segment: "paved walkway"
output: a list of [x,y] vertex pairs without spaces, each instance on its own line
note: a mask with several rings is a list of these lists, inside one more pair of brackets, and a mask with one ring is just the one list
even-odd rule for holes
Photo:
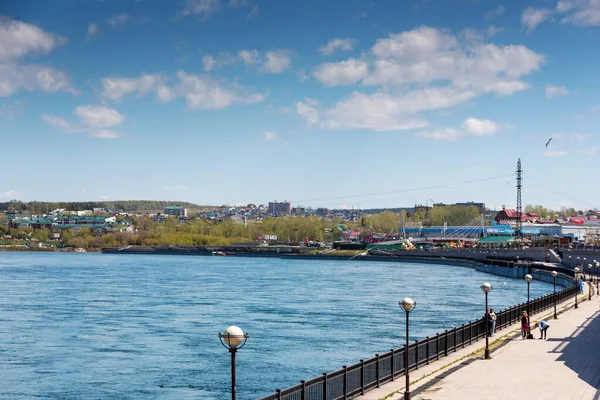
[[[547,340],[539,340],[539,330],[532,331],[536,340],[522,340],[516,332],[498,332],[505,335],[500,344],[492,353],[492,360],[486,360],[472,355],[473,351],[481,349],[482,341],[453,354],[453,360],[448,357],[411,373],[412,398],[416,400],[489,399],[578,399],[600,399],[600,321],[599,295],[590,301],[581,302],[578,309],[570,309],[560,314],[558,320],[552,320],[552,313],[532,317],[532,322],[544,319],[550,323]],[[364,400],[393,399],[403,399],[403,384],[396,381],[359,397]],[[456,362],[438,372],[433,372],[452,362]]]

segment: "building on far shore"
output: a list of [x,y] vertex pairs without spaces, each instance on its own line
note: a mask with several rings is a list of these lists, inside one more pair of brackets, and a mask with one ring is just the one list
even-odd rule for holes
[[291,206],[290,202],[286,201],[282,202],[272,201],[274,202],[269,202],[268,207],[268,214],[273,216],[283,214],[287,215],[291,213]]
[[188,216],[188,211],[185,207],[181,206],[169,206],[164,208],[164,214],[181,218],[187,218]]

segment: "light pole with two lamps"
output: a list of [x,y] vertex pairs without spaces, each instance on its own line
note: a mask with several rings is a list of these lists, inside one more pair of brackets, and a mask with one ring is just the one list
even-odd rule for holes
[[556,289],[556,278],[558,274],[557,271],[552,271],[551,274],[553,278],[553,282],[554,290],[553,294],[554,310],[554,319],[557,319],[557,311],[556,306],[557,308]]
[[236,400],[236,370],[235,355],[238,349],[243,347],[249,337],[249,333],[244,333],[241,328],[234,326],[228,326],[224,333],[219,333],[219,338],[223,346],[229,349],[231,356],[231,390],[232,400]]
[[488,294],[492,289],[492,285],[486,282],[481,285],[481,289],[485,294],[485,315],[486,337],[486,343],[484,359],[491,359],[489,350],[490,322],[489,318],[490,318],[488,307]]
[[[399,304],[401,308],[405,311],[406,317],[406,343],[404,356],[405,378],[405,387],[404,400],[411,400],[410,386],[409,369],[409,314],[416,306],[416,302],[406,296]],[[418,348],[415,348],[415,351],[418,351]]]

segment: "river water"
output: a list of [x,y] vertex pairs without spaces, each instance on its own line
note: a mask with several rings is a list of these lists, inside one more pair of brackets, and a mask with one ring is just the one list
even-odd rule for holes
[[[405,263],[287,260],[260,258],[159,256],[40,253],[0,253],[0,399],[227,399],[230,395],[230,354],[220,344],[217,334],[229,325],[237,325],[252,335],[245,347],[237,353],[238,399],[253,399],[313,377],[404,345],[404,317],[397,302],[408,295],[418,302],[411,316],[411,339],[419,339],[482,316],[484,312],[484,297],[479,287],[485,280],[496,286],[490,295],[490,306],[498,310],[526,300],[526,283],[521,280],[506,280],[462,267]],[[531,286],[532,298],[550,292],[552,285],[534,281]]]

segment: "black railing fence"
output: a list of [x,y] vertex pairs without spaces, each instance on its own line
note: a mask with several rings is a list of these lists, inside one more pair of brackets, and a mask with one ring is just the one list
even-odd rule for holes
[[[351,399],[366,392],[405,375],[406,367],[404,361],[404,354],[406,346],[381,354],[377,354],[372,358],[350,366],[345,366],[341,369],[331,373],[327,373],[299,384],[276,392],[258,400],[326,400]],[[409,345],[409,371],[417,370],[422,366],[434,361],[485,337],[485,319],[481,318],[416,342]],[[578,289],[577,284],[560,291],[531,300],[529,304],[529,314],[532,315],[544,311],[553,307],[556,295],[556,302],[560,303],[574,297]],[[526,302],[501,311],[497,313],[496,331],[515,324],[519,324],[522,313],[528,309]]]

